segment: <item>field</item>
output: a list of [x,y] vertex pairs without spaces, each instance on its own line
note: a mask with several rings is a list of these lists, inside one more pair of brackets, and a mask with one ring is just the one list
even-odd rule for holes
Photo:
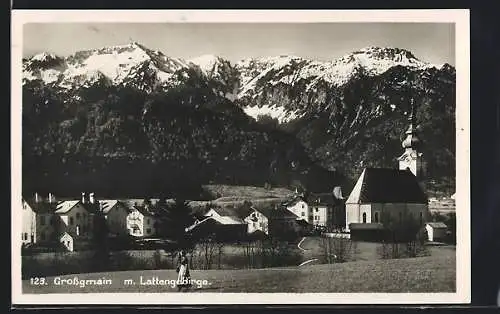
[[[191,291],[196,292],[375,292],[455,292],[455,254],[451,254],[452,250],[444,250],[445,254],[416,258],[352,262],[326,265],[311,265],[277,268],[246,270],[192,270],[191,274],[194,284]],[[155,293],[176,292],[171,285],[142,285],[140,281],[145,282],[149,278],[155,277],[165,280],[175,280],[177,274],[172,270],[146,270],[144,271],[132,271],[70,275],[58,277],[63,278],[95,279],[104,278],[112,280],[111,285],[89,285],[82,287],[75,285],[54,285],[54,277],[47,277],[47,285],[32,285],[29,280],[23,281],[23,293],[84,293],[107,292],[142,292]],[[135,284],[124,284],[124,280],[133,279]]]

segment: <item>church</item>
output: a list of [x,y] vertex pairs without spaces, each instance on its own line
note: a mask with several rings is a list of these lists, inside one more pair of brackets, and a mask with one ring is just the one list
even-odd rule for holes
[[355,229],[366,229],[383,230],[384,219],[394,222],[403,222],[409,217],[416,220],[422,227],[428,219],[428,200],[425,190],[426,164],[421,148],[421,142],[417,136],[415,127],[413,107],[409,117],[409,126],[406,132],[406,136],[402,143],[404,150],[403,154],[398,158],[399,167],[394,169],[390,168],[365,168],[358,179],[351,193],[346,202],[346,230],[350,232]]

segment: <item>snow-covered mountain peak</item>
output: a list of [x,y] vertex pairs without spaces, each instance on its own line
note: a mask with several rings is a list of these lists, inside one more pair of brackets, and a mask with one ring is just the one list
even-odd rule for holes
[[45,52],[43,52],[38,54],[37,54],[28,59],[31,61],[46,62],[47,62],[58,59],[59,57],[54,54]]
[[187,62],[193,64],[197,66],[205,73],[211,72],[216,70],[216,67],[220,64],[224,63],[225,60],[218,56],[211,54],[206,54],[198,57],[197,57],[187,60]]

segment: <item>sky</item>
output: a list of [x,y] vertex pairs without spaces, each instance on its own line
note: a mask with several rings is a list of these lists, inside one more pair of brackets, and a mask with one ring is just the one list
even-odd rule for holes
[[455,66],[455,39],[454,24],[446,23],[340,23],[335,23],[63,23],[47,23],[25,24],[23,31],[23,56],[27,57],[40,52],[49,52],[62,56],[68,56],[78,51],[117,45],[123,45],[135,41],[153,50],[160,49],[166,56],[188,59],[207,54],[211,54],[223,57],[233,62],[250,57],[289,55],[324,61],[333,60],[353,51],[369,46],[395,47],[409,50],[420,60],[436,64],[448,63]]

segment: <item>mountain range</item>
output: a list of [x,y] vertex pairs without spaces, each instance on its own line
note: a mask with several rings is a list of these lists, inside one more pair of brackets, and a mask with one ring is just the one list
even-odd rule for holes
[[26,190],[43,189],[47,186],[66,191],[93,188],[108,194],[114,191],[145,193],[159,193],[173,182],[183,182],[186,187],[195,182],[207,182],[258,185],[268,183],[279,185],[303,184],[314,190],[328,191],[336,185],[343,185],[348,189],[364,167],[396,167],[396,157],[402,152],[401,141],[408,124],[407,117],[412,102],[426,158],[428,162],[430,189],[454,191],[455,159],[455,68],[448,64],[436,65],[420,60],[409,51],[397,48],[368,47],[330,61],[310,60],[294,56],[281,56],[246,59],[233,63],[219,56],[205,55],[189,60],[170,57],[135,42],[131,44],[77,52],[67,58],[44,52],[23,60],[23,174]]

